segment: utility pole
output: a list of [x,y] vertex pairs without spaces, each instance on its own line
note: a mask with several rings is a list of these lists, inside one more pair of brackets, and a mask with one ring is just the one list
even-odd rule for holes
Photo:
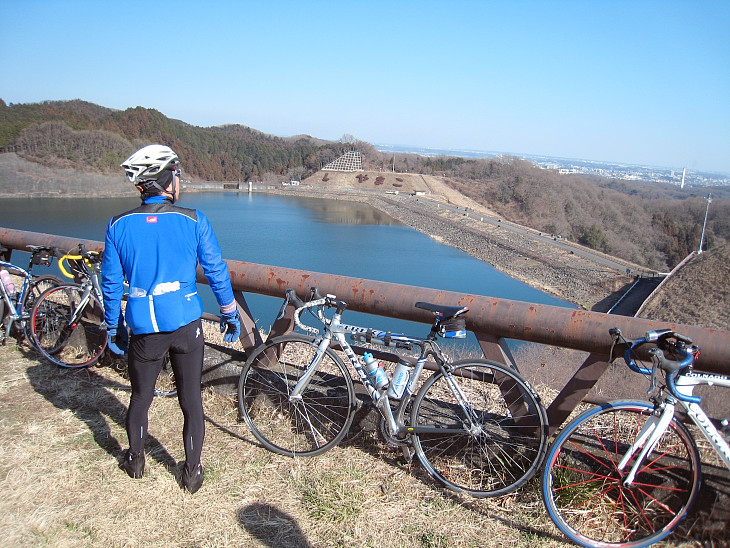
[[701,236],[698,252],[698,254],[702,254],[702,249],[704,237],[707,221],[709,206],[712,200],[711,195],[710,193],[707,198],[706,197],[707,203],[706,210]]

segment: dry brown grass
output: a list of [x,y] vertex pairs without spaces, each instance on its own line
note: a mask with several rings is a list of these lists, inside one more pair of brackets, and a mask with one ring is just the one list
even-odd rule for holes
[[[717,329],[730,330],[730,243],[694,256],[687,264],[668,279],[662,288],[645,305],[639,317],[669,322],[675,322]],[[696,366],[701,369],[701,359]]]
[[[479,500],[454,494],[430,479],[418,464],[406,465],[398,450],[381,441],[375,432],[365,430],[319,458],[291,459],[273,454],[260,447],[239,419],[235,399],[204,389],[204,405],[208,422],[203,459],[207,478],[201,490],[193,496],[180,489],[178,461],[184,459],[181,438],[182,419],[176,399],[156,398],[151,409],[146,472],[142,480],[131,480],[117,466],[127,442],[123,424],[130,393],[125,380],[109,366],[70,371],[54,367],[13,342],[0,350],[0,540],[3,546],[195,546],[216,547],[239,546],[379,546],[388,547],[505,546],[538,547],[569,546],[544,513],[537,479],[517,493],[498,499]],[[542,396],[549,402],[555,393],[540,387]]]
[[567,545],[546,518],[535,484],[519,493],[496,500],[477,500],[447,492],[425,475],[419,465],[405,466],[397,450],[378,440],[374,432],[363,433],[322,456],[308,459],[291,459],[273,454],[258,446],[244,425],[238,421],[236,401],[205,389],[204,403],[208,422],[203,460],[207,478],[200,491],[193,496],[180,489],[178,461],[184,459],[181,438],[182,419],[176,399],[156,398],[150,412],[150,435],[146,446],[147,466],[144,478],[132,481],[117,465],[126,444],[124,421],[129,394],[125,380],[110,367],[64,371],[11,344],[0,348],[0,479],[0,537],[3,546],[388,546],[425,547],[456,546],[558,546]]

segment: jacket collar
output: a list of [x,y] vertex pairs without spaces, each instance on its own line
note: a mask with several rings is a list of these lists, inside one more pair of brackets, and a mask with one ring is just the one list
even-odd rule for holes
[[163,203],[167,200],[167,201],[171,201],[171,199],[165,196],[161,195],[157,195],[146,198],[143,202],[143,203],[148,204],[154,204],[154,203],[158,204]]

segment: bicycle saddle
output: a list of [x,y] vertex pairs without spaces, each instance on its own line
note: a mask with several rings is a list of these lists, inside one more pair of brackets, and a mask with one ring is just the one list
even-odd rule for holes
[[440,317],[449,318],[455,317],[466,313],[470,309],[465,306],[450,306],[424,302],[415,302],[415,307],[423,309],[432,312]]

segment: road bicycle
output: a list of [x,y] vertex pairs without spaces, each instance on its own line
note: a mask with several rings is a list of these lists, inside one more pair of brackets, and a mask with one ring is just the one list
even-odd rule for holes
[[50,265],[54,257],[61,255],[58,249],[53,247],[28,245],[27,248],[31,254],[28,267],[24,269],[12,263],[5,261],[0,261],[0,267],[23,282],[19,284],[19,289],[10,294],[4,284],[0,282],[0,318],[2,318],[2,325],[0,329],[0,341],[5,344],[8,336],[16,332],[24,339],[32,342],[29,327],[29,320],[34,303],[45,290],[62,284],[62,280],[56,276],[48,274],[40,275],[33,274],[34,267],[38,265]]
[[77,255],[66,254],[59,258],[58,265],[64,276],[80,281],[80,283],[66,283],[45,291],[37,300],[31,313],[30,329],[33,342],[46,359],[59,366],[69,368],[85,367],[96,363],[102,355],[107,345],[106,330],[104,324],[103,299],[99,281],[102,254],[95,251],[86,251],[81,244]]
[[[293,290],[288,290],[281,313],[291,301],[295,306],[294,319],[297,326],[310,335],[292,333],[272,338],[258,348],[248,357],[239,378],[238,401],[240,414],[255,437],[268,450],[287,456],[311,456],[320,454],[336,446],[348,432],[355,414],[369,401],[381,414],[380,429],[388,442],[401,447],[409,460],[415,454],[429,474],[449,489],[477,497],[499,496],[516,490],[533,476],[543,460],[548,441],[546,412],[537,394],[514,368],[484,359],[449,360],[437,341],[437,337],[462,338],[466,336],[464,316],[469,308],[418,302],[414,306],[435,314],[435,318],[427,337],[415,337],[340,323],[347,304],[332,295],[320,296],[314,287],[309,302],[303,302]],[[367,368],[373,370],[372,357],[362,362],[346,339],[346,333],[357,343],[395,348],[400,354],[386,354],[399,360],[392,379],[368,375]],[[322,325],[322,330],[303,323],[299,315],[308,310]],[[421,384],[421,375],[426,366],[436,371]],[[366,391],[354,391],[353,377],[361,382]],[[350,363],[351,371],[346,367],[342,352]],[[404,355],[409,351],[418,356],[409,358]]]
[[[38,299],[31,314],[31,331],[33,339],[45,358],[56,365],[67,368],[87,367],[99,362],[107,349],[106,327],[104,321],[103,297],[99,281],[102,253],[86,250],[80,245],[78,255],[64,254],[58,261],[59,268],[66,277],[78,280],[82,283],[63,284],[44,292]],[[171,397],[177,394],[172,368],[168,357],[156,382],[155,396]],[[108,352],[115,368],[125,376],[127,367],[126,360]],[[122,320],[120,327],[126,329]]]
[[[635,372],[650,376],[649,401],[615,401],[587,410],[570,422],[557,437],[547,456],[542,485],[542,495],[551,519],[573,541],[584,546],[644,547],[659,541],[669,535],[685,517],[693,504],[700,486],[701,459],[693,435],[677,414],[681,409],[700,430],[725,466],[730,470],[730,449],[727,438],[730,432],[722,427],[720,431],[700,406],[701,398],[692,394],[695,386],[730,387],[730,377],[693,371],[693,365],[699,353],[698,347],[687,337],[668,329],[647,332],[645,336],[634,340],[624,337],[619,329],[610,330],[616,344],[624,348],[624,361]],[[651,369],[637,362],[637,348],[648,343],[656,343],[648,352],[653,363]]]

